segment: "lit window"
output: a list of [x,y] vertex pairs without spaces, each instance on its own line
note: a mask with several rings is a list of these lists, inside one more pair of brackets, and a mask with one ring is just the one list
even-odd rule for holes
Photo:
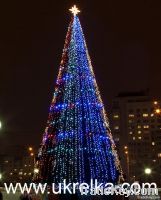
[[161,153],[158,153],[158,157],[161,158]]
[[119,140],[118,136],[117,138],[114,139],[117,143]]
[[153,147],[155,144],[155,142],[152,142]]
[[142,138],[143,137],[139,137],[137,138],[141,140]]
[[141,131],[138,131],[138,134],[141,134]]
[[154,101],[154,105],[157,105],[159,103],[156,101]]
[[133,137],[133,140],[135,140],[135,137]]
[[117,130],[119,129],[119,126],[115,126],[114,129]]
[[113,118],[118,119],[119,117],[119,115],[115,114],[113,117]]
[[155,115],[152,113],[151,116],[152,117]]
[[148,129],[149,127],[149,125],[144,125],[143,127],[144,129]]
[[129,118],[134,118],[134,114],[129,114]]
[[140,129],[141,129],[141,125],[138,125],[137,128]]
[[148,115],[149,114],[145,113],[144,112],[143,117],[148,117]]
[[132,135],[133,133],[134,132],[130,131],[129,134]]

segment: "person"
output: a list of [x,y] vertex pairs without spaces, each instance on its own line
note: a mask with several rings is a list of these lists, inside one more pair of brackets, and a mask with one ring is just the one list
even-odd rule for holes
[[0,192],[0,200],[3,200],[3,195],[1,191]]
[[25,191],[20,197],[20,200],[32,200],[31,196]]
[[30,198],[33,200],[41,200],[42,199],[40,195],[41,194],[36,194],[32,189],[30,192]]

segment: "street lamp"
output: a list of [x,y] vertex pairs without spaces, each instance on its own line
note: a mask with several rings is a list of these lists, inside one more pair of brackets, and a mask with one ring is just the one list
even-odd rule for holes
[[126,156],[127,168],[127,174],[129,180],[130,172],[129,174],[130,169],[129,162],[129,155],[128,146],[124,146],[124,152]]
[[29,154],[31,157],[32,159],[33,157],[33,166],[35,162],[34,154],[34,151],[33,147],[29,146],[28,149]]
[[159,103],[156,101],[154,101],[154,105],[157,105]]
[[34,153],[31,153],[30,156],[34,156]]
[[157,108],[155,111],[156,114],[161,114],[161,109]]
[[146,173],[144,174],[150,175],[152,172],[153,171],[149,168],[145,168],[144,172]]
[[30,152],[34,150],[32,149],[34,148],[30,147],[28,149]]

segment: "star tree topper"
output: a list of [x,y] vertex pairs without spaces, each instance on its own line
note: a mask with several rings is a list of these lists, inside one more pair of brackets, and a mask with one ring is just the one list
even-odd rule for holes
[[80,11],[76,6],[75,4],[71,9],[68,10],[71,11],[71,12],[74,16],[78,14]]

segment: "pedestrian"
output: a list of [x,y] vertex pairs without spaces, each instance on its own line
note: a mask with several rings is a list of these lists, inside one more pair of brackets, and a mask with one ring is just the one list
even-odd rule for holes
[[3,200],[3,195],[1,191],[0,192],[0,200]]
[[20,197],[20,200],[32,200],[31,196],[25,191]]

